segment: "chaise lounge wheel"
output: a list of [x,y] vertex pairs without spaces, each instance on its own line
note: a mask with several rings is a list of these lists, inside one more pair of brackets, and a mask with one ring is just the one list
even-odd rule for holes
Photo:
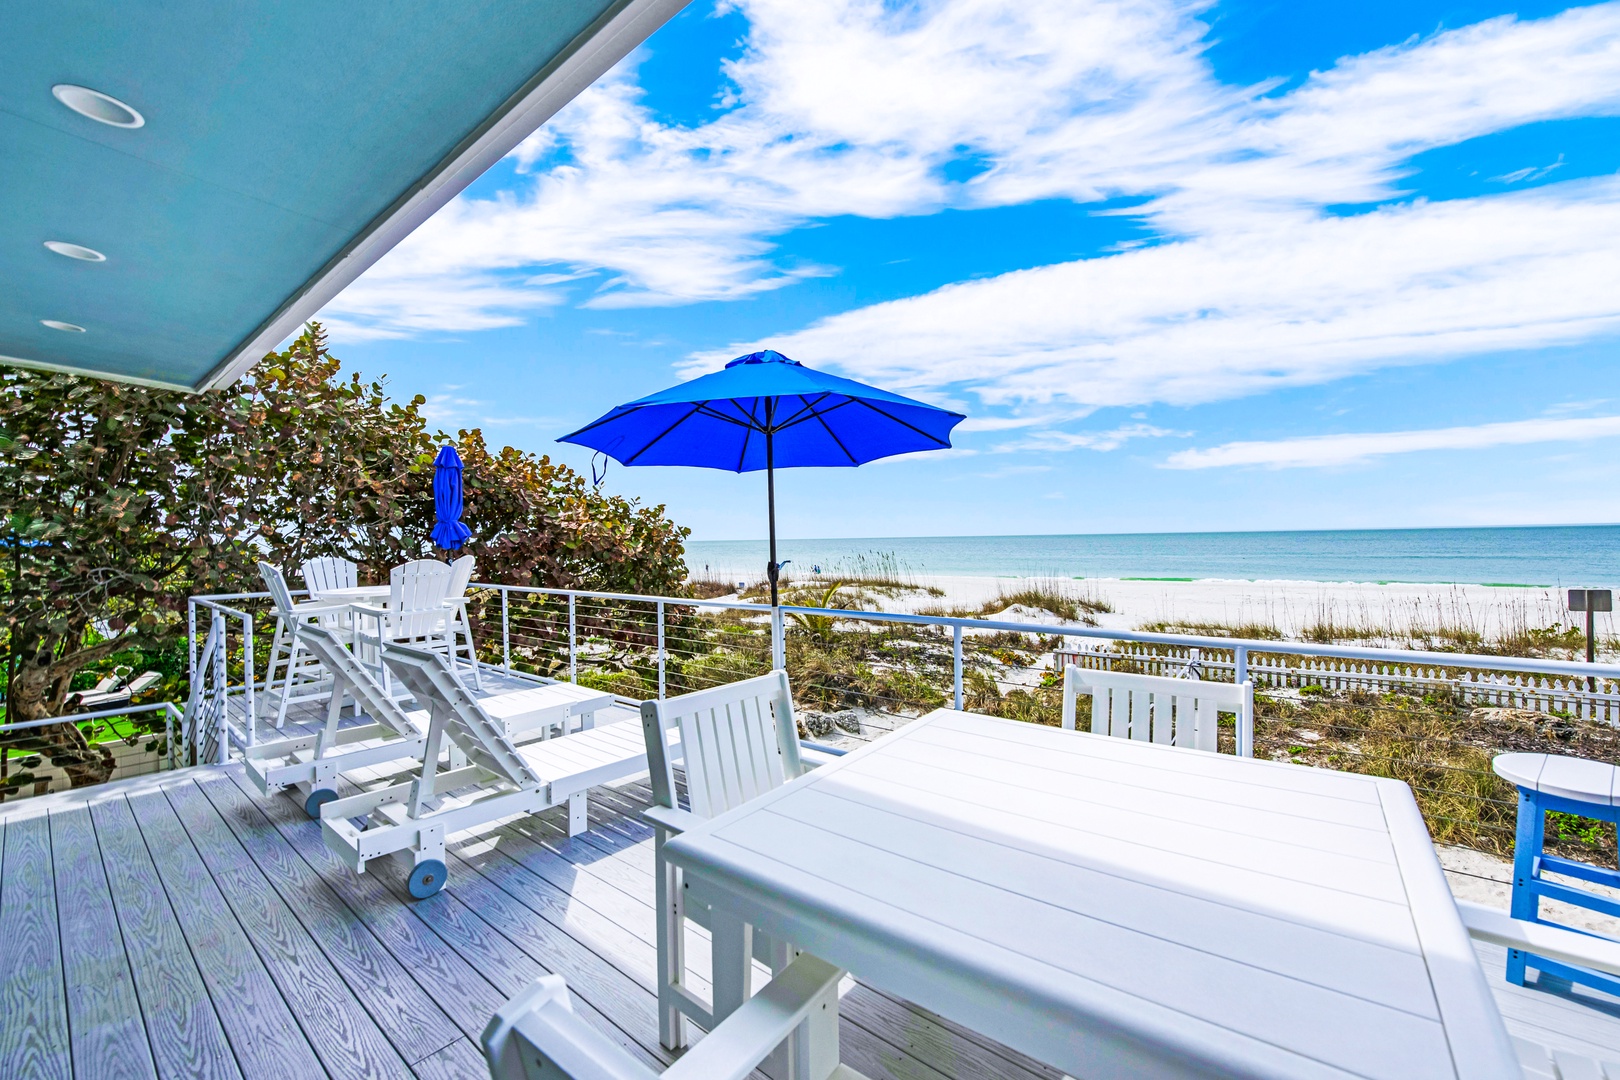
[[447,876],[447,868],[442,861],[435,859],[427,859],[415,865],[408,879],[408,890],[415,899],[425,899],[437,893],[442,888]]
[[331,789],[317,788],[309,793],[304,804],[304,808],[309,817],[319,820],[321,808],[326,803],[335,801],[339,798],[337,792]]

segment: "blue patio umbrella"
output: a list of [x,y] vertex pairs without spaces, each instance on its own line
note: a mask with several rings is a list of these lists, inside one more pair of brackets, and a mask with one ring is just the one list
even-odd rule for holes
[[449,550],[458,550],[471,536],[470,530],[459,520],[463,511],[462,482],[463,464],[454,446],[448,444],[442,447],[435,460],[435,472],[433,486],[435,509],[435,524],[430,535],[437,547]]
[[684,465],[744,472],[766,470],[770,545],[767,569],[773,608],[778,604],[778,572],[774,502],[774,469],[800,467],[854,467],[887,456],[950,447],[949,432],[964,416],[870,386],[811,369],[770,349],[734,359],[723,369],[616,408],[600,418],[559,440],[596,449],[625,465]]

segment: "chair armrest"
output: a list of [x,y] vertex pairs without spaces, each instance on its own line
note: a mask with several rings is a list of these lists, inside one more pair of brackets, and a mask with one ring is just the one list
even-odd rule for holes
[[[538,1057],[566,1080],[656,1080],[657,1074],[630,1056],[627,1051],[579,1018],[572,1009],[564,979],[556,975],[543,976],[509,1000],[488,1023],[480,1040],[493,1080],[527,1080],[529,1074],[524,1061]],[[549,1069],[539,1075],[554,1075]]]
[[362,614],[373,616],[385,616],[394,613],[384,605],[361,602],[352,602],[341,606],[344,608]]
[[642,816],[673,833],[679,834],[688,831],[702,823],[703,819],[685,810],[660,806],[652,806],[642,810]]
[[1457,908],[1470,935],[1478,939],[1567,963],[1620,976],[1620,943],[1610,939],[1550,925],[1511,918],[1508,912],[1465,901],[1457,901]]
[[[830,995],[835,997],[842,972],[811,954],[801,955],[662,1074],[656,1074],[573,1012],[563,977],[545,975],[507,1002],[491,1020],[480,1039],[494,1080],[527,1080],[526,1062],[536,1061],[551,1070],[537,1074],[572,1080],[659,1080],[743,1080]],[[858,1076],[845,1070],[834,1069],[837,1076]]]

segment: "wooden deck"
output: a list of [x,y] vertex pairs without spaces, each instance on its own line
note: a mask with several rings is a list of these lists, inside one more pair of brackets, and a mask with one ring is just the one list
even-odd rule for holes
[[[570,840],[562,808],[461,835],[453,842],[447,890],[425,902],[408,899],[402,865],[384,861],[360,877],[341,866],[291,797],[260,798],[235,764],[145,777],[0,806],[0,1077],[94,1077],[485,1076],[475,1039],[500,1002],[543,972],[564,974],[583,1016],[650,1064],[669,1060],[657,1042],[651,833],[637,815],[650,796],[643,781],[591,791],[591,831]],[[851,984],[842,1002],[845,1061],[875,1080],[1056,1080],[1061,1074],[868,987]],[[1510,988],[1501,981],[1501,949],[1480,949],[1511,1031],[1532,1040],[1611,1060],[1620,1055],[1620,1001],[1550,982],[1540,988]],[[701,963],[707,942],[693,941],[694,965]]]

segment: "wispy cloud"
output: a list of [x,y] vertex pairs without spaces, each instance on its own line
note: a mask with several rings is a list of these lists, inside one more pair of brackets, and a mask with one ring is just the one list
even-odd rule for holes
[[1362,462],[1381,456],[1436,450],[1473,450],[1499,446],[1577,441],[1620,436],[1620,415],[1574,419],[1536,419],[1426,430],[1328,435],[1269,441],[1238,441],[1206,449],[1189,449],[1170,455],[1163,467],[1175,469],[1201,469],[1238,466],[1285,468],[1337,466]]
[[996,447],[996,452],[1012,453],[1017,452],[1065,451],[1077,449],[1086,449],[1102,452],[1112,451],[1135,439],[1190,436],[1191,432],[1180,432],[1144,423],[1124,424],[1108,431],[1074,431],[1049,430],[1038,432],[1026,438]]

